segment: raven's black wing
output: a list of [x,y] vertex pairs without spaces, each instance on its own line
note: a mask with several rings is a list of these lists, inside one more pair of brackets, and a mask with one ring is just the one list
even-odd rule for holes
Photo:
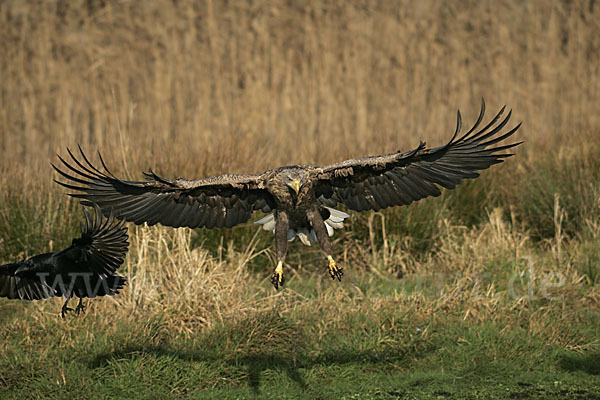
[[0,296],[11,299],[34,300],[44,299],[58,295],[50,286],[47,281],[48,275],[44,274],[38,275],[34,277],[20,277],[15,275],[16,270],[26,264],[24,262],[19,262],[0,266]]
[[128,250],[128,235],[124,220],[116,221],[111,211],[106,221],[102,217],[102,212],[98,206],[94,205],[94,217],[85,209],[83,210],[85,219],[81,224],[81,237],[72,240],[72,245],[68,248],[55,254],[53,258],[59,272],[90,272],[104,277],[112,275],[123,262]]

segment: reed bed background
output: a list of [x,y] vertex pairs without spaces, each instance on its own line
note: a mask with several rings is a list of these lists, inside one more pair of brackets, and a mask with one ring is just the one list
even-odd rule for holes
[[[412,149],[421,139],[439,146],[453,134],[457,107],[462,111],[465,127],[474,122],[483,96],[490,115],[506,103],[513,111],[513,122],[525,121],[515,138],[525,142],[508,161],[453,191],[408,207],[354,216],[345,232],[336,234],[335,250],[346,271],[342,284],[328,280],[320,251],[293,244],[288,257],[288,286],[276,293],[267,281],[273,267],[272,236],[251,225],[213,231],[130,226],[131,246],[123,271],[130,286],[115,298],[95,300],[87,315],[64,324],[57,317],[60,300],[27,304],[1,300],[0,356],[9,362],[0,369],[0,388],[15,397],[24,386],[36,393],[87,393],[97,384],[110,395],[181,395],[207,389],[214,395],[267,394],[272,382],[308,398],[342,396],[354,390],[369,399],[378,394],[458,395],[465,392],[499,397],[498,379],[510,382],[510,366],[531,375],[525,386],[512,382],[513,393],[599,395],[590,383],[598,381],[598,319],[600,266],[600,8],[595,1],[397,1],[365,2],[285,1],[200,2],[159,0],[151,2],[92,1],[0,2],[0,246],[0,261],[5,262],[64,247],[76,234],[81,211],[57,184],[49,163],[79,145],[90,155],[99,150],[114,174],[137,180],[149,166],[163,176],[196,178],[223,173],[253,173],[277,166],[299,163],[324,164],[351,157]],[[423,377],[431,363],[441,364],[441,375]],[[343,371],[337,390],[326,376]],[[371,380],[364,393],[355,386],[367,375]],[[479,389],[481,381],[490,382],[489,393]],[[54,351],[40,351],[50,343],[59,343]],[[355,367],[366,363],[378,373]],[[313,383],[329,385],[323,393]],[[44,375],[45,366],[59,365]],[[394,372],[405,374],[393,381]]]

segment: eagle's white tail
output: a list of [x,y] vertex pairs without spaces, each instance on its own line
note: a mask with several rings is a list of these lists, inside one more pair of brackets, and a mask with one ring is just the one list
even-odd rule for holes
[[[326,207],[329,210],[330,214],[329,218],[324,221],[329,236],[333,235],[335,229],[341,229],[343,226],[344,219],[350,217],[351,215],[341,211],[332,208]],[[317,238],[313,229],[301,228],[296,230],[292,229],[288,229],[288,241],[292,241],[298,236],[302,243],[308,246],[317,242]],[[255,222],[255,224],[260,224],[264,230],[275,232],[275,213],[272,213]]]

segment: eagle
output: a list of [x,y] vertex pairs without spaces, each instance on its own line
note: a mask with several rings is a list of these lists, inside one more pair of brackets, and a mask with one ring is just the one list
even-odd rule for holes
[[[94,217],[84,208],[84,220],[81,224],[81,236],[72,240],[72,245],[61,251],[37,255],[25,260],[0,266],[0,297],[25,300],[38,300],[58,296],[65,296],[66,300],[62,307],[61,315],[64,320],[67,311],[74,311],[78,315],[86,309],[82,301],[84,297],[93,298],[97,296],[115,295],[126,285],[126,279],[114,272],[124,261],[128,248],[128,236],[124,221],[117,222],[110,213],[108,219],[103,220],[101,210],[96,207]],[[79,302],[75,310],[67,306],[69,301],[74,296],[79,297]]]
[[67,149],[71,160],[67,161],[58,154],[63,169],[52,164],[53,168],[69,182],[54,181],[74,192],[68,195],[80,199],[83,205],[96,204],[106,214],[113,212],[116,217],[139,224],[197,228],[231,227],[248,221],[256,210],[271,214],[255,222],[274,232],[277,264],[270,280],[277,290],[285,284],[283,265],[289,241],[297,237],[305,244],[318,243],[328,262],[328,271],[331,278],[341,280],[343,269],[335,263],[329,238],[350,215],[334,208],[339,204],[352,211],[379,210],[394,206],[406,205],[424,198],[441,194],[440,187],[453,190],[463,179],[479,177],[478,172],[502,161],[513,154],[502,152],[523,142],[506,144],[500,143],[514,134],[522,123],[511,129],[504,129],[510,119],[512,110],[505,115],[506,106],[502,107],[491,121],[480,128],[485,112],[485,103],[483,99],[480,112],[472,128],[461,135],[462,118],[458,110],[456,128],[449,142],[439,147],[428,148],[423,140],[414,150],[347,160],[325,166],[299,165],[279,167],[257,174],[228,174],[196,180],[163,178],[150,170],[145,173],[145,181],[123,180],[112,174],[98,152],[99,159],[103,170],[93,165],[79,146],[80,157],[76,157],[71,150]]

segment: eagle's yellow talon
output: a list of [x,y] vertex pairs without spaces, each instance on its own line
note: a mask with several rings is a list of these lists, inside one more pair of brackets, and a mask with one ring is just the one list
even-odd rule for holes
[[343,275],[343,273],[342,268],[338,267],[330,254],[329,256],[328,254],[327,258],[329,262],[328,269],[329,267],[329,273],[331,277],[331,278],[335,280],[337,278],[340,282]]
[[283,272],[282,261],[279,261],[275,270],[271,277],[271,281],[275,288],[277,290],[284,285],[285,281],[283,274]]

